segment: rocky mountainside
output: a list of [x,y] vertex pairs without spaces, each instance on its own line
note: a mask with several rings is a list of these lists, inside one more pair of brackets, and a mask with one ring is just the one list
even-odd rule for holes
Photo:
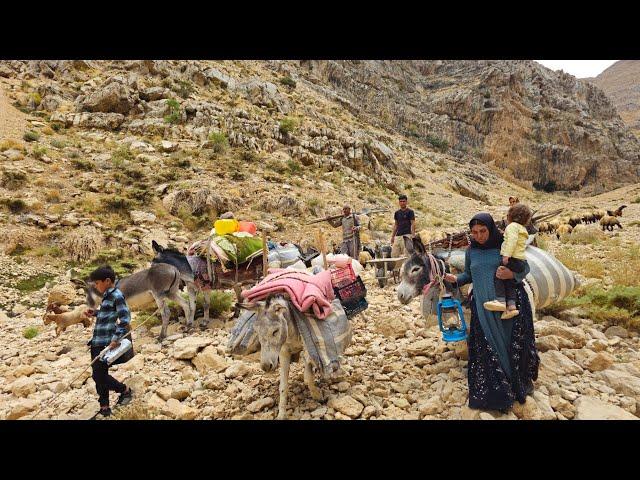
[[514,177],[531,182],[535,188],[548,190],[568,190],[601,191],[621,181],[637,181],[640,173],[640,143],[628,130],[616,112],[615,107],[601,90],[568,74],[552,71],[533,61],[305,61],[300,65],[308,70],[304,75],[329,94],[341,96],[343,103],[373,124],[390,127],[410,137],[415,137],[434,144],[448,143],[454,155],[465,162],[475,158],[510,172]]
[[592,78],[586,79],[596,85],[605,92],[616,108],[622,119],[637,136],[640,136],[640,61],[636,60],[621,60],[612,65],[596,77]]
[[[345,354],[343,376],[322,388],[331,396],[326,404],[312,401],[303,385],[301,364],[292,365],[290,417],[307,419],[444,418],[633,418],[640,413],[640,337],[632,327],[640,314],[628,299],[637,289],[640,189],[634,184],[596,196],[575,196],[531,190],[530,183],[496,168],[503,150],[519,144],[523,152],[536,142],[519,135],[533,125],[567,151],[548,172],[582,183],[579,162],[590,151],[609,168],[625,169],[625,156],[636,145],[617,127],[619,120],[599,90],[543,70],[543,84],[553,91],[562,77],[567,98],[544,94],[556,104],[539,109],[547,116],[535,121],[520,102],[526,97],[518,76],[504,84],[509,62],[377,62],[201,61],[0,61],[0,295],[0,418],[28,418],[53,395],[61,394],[38,418],[89,418],[97,408],[94,382],[87,373],[66,390],[66,385],[87,366],[86,341],[91,331],[75,324],[56,338],[53,325],[42,322],[50,289],[107,261],[122,275],[145,267],[152,257],[151,240],[182,249],[207,235],[214,220],[225,210],[270,228],[271,239],[309,244],[320,227],[331,244],[341,233],[325,224],[305,225],[312,218],[337,213],[346,200],[355,207],[397,207],[397,192],[407,192],[419,227],[435,234],[461,230],[475,212],[488,211],[500,218],[505,212],[507,196],[514,194],[535,209],[567,208],[567,213],[627,204],[620,231],[601,233],[597,224],[568,239],[545,238],[546,248],[589,281],[632,289],[608,312],[600,293],[598,308],[540,312],[537,326],[543,368],[533,397],[509,413],[471,411],[466,406],[466,348],[443,344],[435,326],[421,318],[419,300],[403,307],[392,285],[380,290],[370,269],[364,273],[370,308],[353,321],[354,341]],[[231,330],[230,293],[216,292],[217,314],[203,331],[187,331],[174,312],[168,338],[160,344],[155,318],[134,332],[136,359],[113,370],[137,392],[133,404],[117,413],[119,418],[274,418],[278,394],[278,375],[261,372],[256,356],[233,357],[224,350]],[[392,225],[390,213],[372,217],[362,242],[388,241]],[[482,106],[477,111],[475,76],[485,71]],[[583,111],[583,138],[574,122],[575,108]],[[420,65],[427,83],[409,81]],[[148,316],[134,311],[136,325]],[[389,105],[388,114],[368,110]],[[84,302],[80,290],[71,305]]]

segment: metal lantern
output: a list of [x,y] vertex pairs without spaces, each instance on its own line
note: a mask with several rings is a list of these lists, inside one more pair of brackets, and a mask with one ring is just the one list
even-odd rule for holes
[[442,337],[445,342],[455,342],[462,341],[467,339],[467,328],[461,304],[458,300],[454,299],[450,293],[445,293],[437,305],[437,314],[439,327],[442,333]]

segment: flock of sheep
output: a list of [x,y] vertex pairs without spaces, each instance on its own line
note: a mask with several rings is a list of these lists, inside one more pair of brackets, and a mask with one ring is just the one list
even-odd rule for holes
[[615,210],[597,210],[579,215],[575,215],[562,219],[556,219],[546,222],[542,222],[537,226],[539,233],[546,233],[550,234],[555,233],[558,239],[563,235],[570,234],[578,224],[589,224],[598,222],[602,226],[602,230],[606,230],[613,231],[613,227],[617,225],[622,230],[622,226],[617,217],[621,217],[623,209],[627,206],[623,205]]

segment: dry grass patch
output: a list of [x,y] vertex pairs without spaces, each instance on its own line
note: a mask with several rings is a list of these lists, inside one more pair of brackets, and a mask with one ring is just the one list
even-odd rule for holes
[[566,249],[559,252],[555,255],[558,260],[568,268],[575,271],[588,278],[596,278],[600,279],[604,278],[605,273],[605,269],[602,261],[590,259],[578,254],[575,251]]
[[99,230],[91,226],[86,226],[73,230],[62,242],[62,248],[72,260],[79,262],[87,261],[94,257],[101,248],[103,244],[102,236]]
[[1,141],[0,142],[0,152],[2,152],[10,149],[14,149],[22,152],[26,152],[26,147],[21,143],[11,139],[6,139]]

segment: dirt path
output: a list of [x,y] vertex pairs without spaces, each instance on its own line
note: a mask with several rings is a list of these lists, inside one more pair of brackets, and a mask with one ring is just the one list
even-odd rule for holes
[[0,139],[8,139],[21,140],[24,133],[27,128],[27,116],[14,107],[11,103],[9,98],[4,90],[4,85],[0,84]]

